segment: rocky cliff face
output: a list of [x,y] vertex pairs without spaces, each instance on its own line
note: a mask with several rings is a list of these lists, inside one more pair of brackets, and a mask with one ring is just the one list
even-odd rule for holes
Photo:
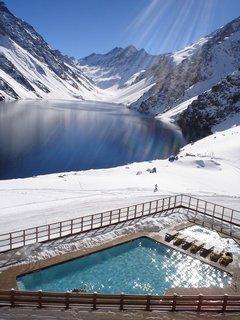
[[212,127],[234,116],[235,114],[240,113],[240,69],[239,69],[214,86],[209,90],[198,96],[198,98],[192,102],[184,112],[179,115],[178,123],[182,129],[183,133],[187,139],[195,141],[212,133]]

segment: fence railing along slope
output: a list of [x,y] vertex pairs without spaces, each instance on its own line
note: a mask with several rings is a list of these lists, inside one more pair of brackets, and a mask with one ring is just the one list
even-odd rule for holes
[[181,195],[176,195],[152,201],[125,207],[104,212],[91,215],[83,216],[78,218],[66,220],[58,222],[12,232],[0,235],[0,252],[9,250],[38,242],[43,242],[69,236],[96,229],[103,227],[107,227],[115,224],[128,221],[161,212],[180,207],[181,205]]
[[[240,231],[234,230],[233,226],[240,228],[240,212],[235,210],[189,196],[181,194],[167,197],[143,203],[104,212],[49,224],[43,225],[3,234],[0,235],[0,252],[8,251],[15,248],[19,248],[34,243],[43,242],[77,234],[96,229],[113,225],[119,223],[124,222],[178,208],[183,208],[198,213],[202,216],[202,220],[213,225],[217,220],[221,225],[221,231],[240,239]],[[228,231],[222,227],[224,224],[229,225]],[[195,216],[195,222],[197,222],[197,216]]]

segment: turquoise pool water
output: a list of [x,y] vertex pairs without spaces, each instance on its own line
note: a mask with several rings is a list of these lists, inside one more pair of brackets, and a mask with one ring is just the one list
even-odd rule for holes
[[18,284],[21,289],[30,290],[61,291],[70,291],[74,288],[80,288],[85,292],[112,293],[147,294],[162,294],[171,287],[222,287],[229,286],[231,281],[231,276],[228,274],[199,261],[148,238],[141,238],[86,256],[82,257],[35,272],[18,277]]

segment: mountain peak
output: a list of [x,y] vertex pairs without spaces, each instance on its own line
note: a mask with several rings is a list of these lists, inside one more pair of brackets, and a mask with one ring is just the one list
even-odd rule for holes
[[6,5],[3,1],[0,1],[0,11],[10,13]]
[[131,53],[136,53],[138,51],[135,46],[131,45],[128,46],[123,50],[128,52]]

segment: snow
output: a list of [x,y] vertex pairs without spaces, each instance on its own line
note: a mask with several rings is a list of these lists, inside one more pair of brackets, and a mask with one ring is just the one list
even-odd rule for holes
[[[227,130],[218,132],[195,143],[186,146],[179,152],[179,160],[170,163],[167,159],[138,163],[133,163],[123,167],[45,175],[23,179],[7,180],[0,181],[0,233],[7,232],[95,213],[156,199],[165,195],[182,193],[191,194],[207,200],[211,197],[211,201],[240,210],[240,193],[239,189],[240,173],[240,125]],[[156,167],[156,173],[149,173],[148,169]],[[153,192],[156,183],[159,191]]]
[[202,242],[202,243],[209,244],[209,248],[210,247],[214,245],[215,248],[222,248],[226,251],[228,251],[239,256],[240,258],[240,248],[238,244],[232,239],[228,238],[224,238],[219,235],[216,231],[208,229],[205,228],[197,225],[195,225],[181,230],[181,234],[185,235]]
[[197,50],[199,50],[204,43],[208,42],[209,38],[210,37],[204,37],[195,43],[180,50],[176,52],[172,55],[174,61],[176,65],[180,64],[183,60],[190,58],[195,52]]
[[195,96],[187,100],[182,103],[181,103],[175,107],[172,108],[162,114],[157,115],[156,118],[170,123],[174,123],[178,115],[182,113],[182,112],[188,108],[188,107],[192,102],[193,101],[197,99],[197,96]]

